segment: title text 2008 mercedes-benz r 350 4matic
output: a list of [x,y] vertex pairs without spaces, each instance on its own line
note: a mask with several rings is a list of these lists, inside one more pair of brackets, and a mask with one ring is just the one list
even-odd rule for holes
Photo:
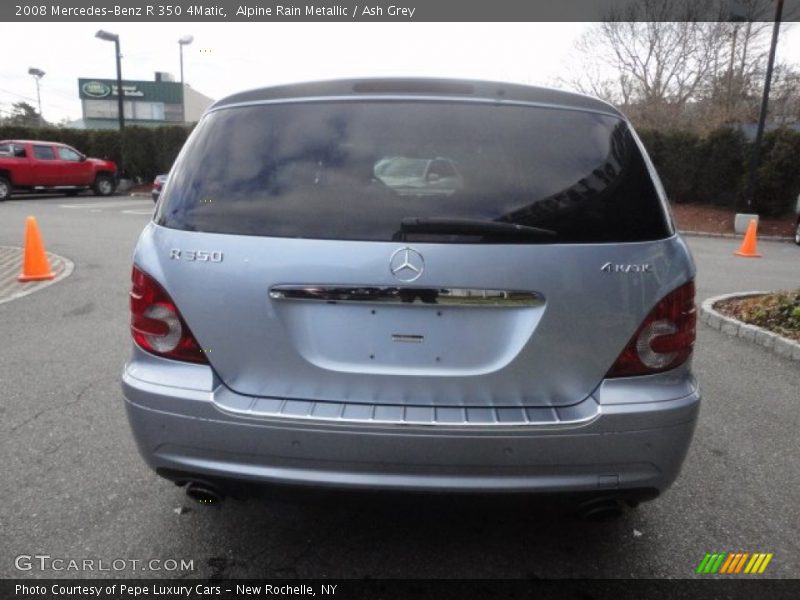
[[355,488],[443,491],[588,492],[599,497],[650,499],[666,489],[677,476],[691,439],[701,398],[689,366],[695,337],[694,264],[687,246],[675,230],[662,186],[630,123],[613,106],[586,96],[527,86],[455,80],[378,79],[289,85],[239,93],[218,102],[204,115],[175,162],[151,223],[146,226],[135,249],[130,307],[133,353],[121,379],[130,423],[142,455],[160,475],[188,485],[195,497],[216,497],[223,482],[288,483]]

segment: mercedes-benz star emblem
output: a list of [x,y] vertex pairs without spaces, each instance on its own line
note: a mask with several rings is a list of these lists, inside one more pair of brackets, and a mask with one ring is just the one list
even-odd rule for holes
[[422,255],[417,251],[409,247],[405,247],[397,250],[393,253],[390,259],[390,270],[393,276],[397,279],[404,282],[410,282],[419,278],[424,270],[424,260]]

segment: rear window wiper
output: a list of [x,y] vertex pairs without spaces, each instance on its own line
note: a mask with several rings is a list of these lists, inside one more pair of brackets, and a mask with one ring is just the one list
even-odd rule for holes
[[406,217],[401,220],[401,232],[408,233],[417,233],[463,235],[486,235],[499,237],[551,238],[558,236],[557,232],[553,230],[504,222],[462,218],[434,217]]

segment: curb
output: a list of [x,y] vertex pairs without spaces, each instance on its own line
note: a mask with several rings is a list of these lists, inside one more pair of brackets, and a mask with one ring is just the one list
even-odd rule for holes
[[721,331],[731,336],[735,336],[759,345],[777,355],[790,360],[800,361],[800,343],[794,341],[760,327],[744,323],[736,319],[723,315],[712,307],[719,301],[736,298],[742,298],[770,293],[766,292],[753,291],[751,292],[740,292],[713,297],[706,300],[702,303],[700,311],[700,321],[710,327]]
[[[732,239],[741,239],[744,235],[729,233],[717,233],[688,230],[679,230],[679,234],[684,235],[698,237],[706,237]],[[794,238],[790,236],[760,235],[758,235],[758,240],[785,242],[790,242],[794,243]]]

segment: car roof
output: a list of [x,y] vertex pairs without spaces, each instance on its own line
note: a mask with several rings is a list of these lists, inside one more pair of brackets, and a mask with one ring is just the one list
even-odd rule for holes
[[68,144],[61,142],[42,140],[6,139],[8,140],[0,140],[0,144],[5,143],[28,144],[41,144],[62,146],[72,148],[74,148]]
[[426,78],[374,78],[370,79],[345,79],[291,84],[254,89],[233,94],[215,102],[208,110],[243,104],[253,104],[276,100],[299,100],[311,98],[334,99],[340,97],[351,99],[360,95],[373,97],[456,98],[540,104],[563,108],[581,109],[606,113],[621,117],[621,113],[609,103],[587,95],[544,87],[498,82],[456,79]]

